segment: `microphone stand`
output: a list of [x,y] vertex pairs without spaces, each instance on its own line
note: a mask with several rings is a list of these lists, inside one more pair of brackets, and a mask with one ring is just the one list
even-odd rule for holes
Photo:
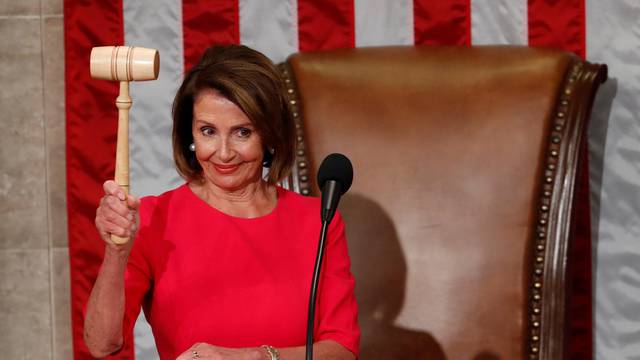
[[334,180],[327,180],[323,187],[322,196],[321,215],[322,225],[312,281],[309,301],[306,344],[306,360],[313,360],[313,336],[315,309],[318,285],[324,253],[328,226],[334,216],[341,194],[341,184]]
[[320,236],[313,276],[309,301],[306,344],[306,360],[313,360],[313,341],[314,319],[318,285],[324,250],[329,222],[323,220]]

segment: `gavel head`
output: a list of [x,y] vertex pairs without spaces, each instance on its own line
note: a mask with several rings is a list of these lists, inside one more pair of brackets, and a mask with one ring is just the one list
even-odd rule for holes
[[101,47],[94,47],[91,52],[90,61],[90,73],[93,78],[118,81],[132,81],[153,80],[157,79],[159,71],[159,54],[157,50],[148,48],[124,46],[103,46]]

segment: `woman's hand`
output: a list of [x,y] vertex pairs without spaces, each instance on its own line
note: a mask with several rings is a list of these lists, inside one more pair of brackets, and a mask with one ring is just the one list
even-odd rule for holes
[[205,343],[196,343],[189,349],[176,358],[176,360],[190,360],[194,359],[211,360],[270,360],[270,358],[265,350],[261,348],[224,348]]
[[[128,252],[131,248],[134,239],[137,233],[139,220],[138,210],[140,203],[138,199],[131,195],[126,195],[124,190],[112,180],[108,180],[103,185],[105,195],[101,199],[100,204],[96,212],[95,224],[104,242],[113,250]],[[116,244],[111,239],[111,235],[114,235],[125,238],[129,238],[129,241],[123,244]]]

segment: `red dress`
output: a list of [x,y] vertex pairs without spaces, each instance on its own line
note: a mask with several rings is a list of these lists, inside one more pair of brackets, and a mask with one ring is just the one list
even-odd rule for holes
[[[161,359],[173,359],[198,341],[224,347],[252,347],[268,344],[277,348],[305,345],[308,299],[320,228],[319,199],[306,197],[278,187],[278,203],[272,213],[253,219],[238,218],[220,212],[203,201],[185,184],[160,196],[143,198],[140,209],[140,229],[130,256],[125,276],[126,306],[124,324],[125,342],[132,341],[132,330],[141,306],[152,329]],[[358,355],[360,331],[357,322],[357,308],[354,292],[354,279],[351,273],[343,221],[337,213],[329,228],[323,270],[319,289],[314,337],[315,341],[332,339]]]

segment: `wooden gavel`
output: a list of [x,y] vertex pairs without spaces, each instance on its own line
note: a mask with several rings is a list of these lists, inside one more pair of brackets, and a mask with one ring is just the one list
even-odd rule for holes
[[[129,94],[129,81],[155,80],[158,76],[159,70],[159,55],[158,50],[138,47],[120,46],[93,47],[90,58],[90,73],[93,78],[114,81],[120,81],[120,91],[116,101],[116,107],[119,109],[115,169],[115,182],[124,189],[125,193],[129,195],[129,146],[128,142],[129,130],[129,110],[133,104]],[[125,244],[129,239],[112,235],[111,240],[118,244]]]

